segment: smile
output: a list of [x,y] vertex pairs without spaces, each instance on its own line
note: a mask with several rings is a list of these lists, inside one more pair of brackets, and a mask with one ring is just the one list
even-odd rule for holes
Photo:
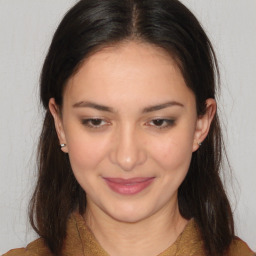
[[104,178],[104,179],[109,187],[110,189],[119,194],[126,195],[132,195],[136,194],[140,192],[149,186],[153,181],[155,177],[138,177],[136,178],[129,179],[115,178]]

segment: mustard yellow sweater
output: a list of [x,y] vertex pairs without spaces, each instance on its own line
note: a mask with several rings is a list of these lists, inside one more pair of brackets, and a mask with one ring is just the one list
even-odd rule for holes
[[[109,256],[109,254],[102,248],[86,225],[82,216],[74,212],[68,222],[67,235],[61,256]],[[200,233],[194,220],[190,220],[181,235],[177,239],[175,243],[157,256],[205,256],[203,245],[200,235]],[[4,256],[54,256],[45,245],[42,239],[40,238],[29,244],[26,248],[14,249],[3,255]],[[232,244],[229,251],[229,256],[252,256],[256,255],[249,248],[246,243],[239,239],[235,239]]]

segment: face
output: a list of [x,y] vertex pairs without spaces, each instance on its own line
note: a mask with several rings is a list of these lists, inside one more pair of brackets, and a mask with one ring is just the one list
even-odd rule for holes
[[56,127],[60,142],[66,144],[62,151],[68,153],[75,177],[87,195],[88,209],[93,212],[99,212],[115,220],[127,222],[136,222],[150,217],[163,211],[172,211],[177,205],[177,192],[180,185],[186,176],[191,160],[192,152],[198,149],[198,143],[202,141],[207,134],[211,120],[214,114],[214,101],[208,100],[206,114],[201,117],[197,117],[195,97],[193,93],[186,85],[182,75],[173,59],[164,51],[151,45],[132,42],[127,42],[116,46],[103,49],[86,59],[79,70],[68,82],[63,95],[63,106],[59,116],[58,107],[51,98],[49,106],[55,120]]

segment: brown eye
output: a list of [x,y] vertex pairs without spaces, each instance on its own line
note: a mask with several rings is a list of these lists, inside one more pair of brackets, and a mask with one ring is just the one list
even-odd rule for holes
[[101,119],[91,119],[90,121],[91,125],[96,126],[98,126],[102,124],[103,120]]
[[165,120],[161,119],[155,119],[157,120],[153,120],[152,123],[156,126],[162,126],[164,124]]
[[104,126],[108,125],[108,121],[107,123],[105,120],[98,118],[89,118],[91,119],[86,119],[82,120],[82,124],[89,127],[90,128],[95,128],[95,129],[104,127]]
[[175,121],[171,119],[164,119],[159,118],[151,120],[148,124],[147,122],[147,126],[152,126],[159,129],[171,127],[173,124],[174,126],[174,123]]

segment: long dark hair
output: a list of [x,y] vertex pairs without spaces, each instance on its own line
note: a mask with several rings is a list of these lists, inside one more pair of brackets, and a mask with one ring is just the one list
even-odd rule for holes
[[[210,41],[195,16],[182,4],[177,0],[81,0],[66,14],[55,33],[42,70],[41,79],[41,100],[45,110],[45,117],[39,144],[38,156],[39,178],[30,206],[30,218],[32,226],[49,247],[53,253],[57,255],[61,253],[62,245],[66,235],[66,223],[71,212],[78,208],[81,214],[85,212],[86,204],[85,193],[74,177],[67,154],[61,152],[53,120],[48,107],[49,99],[53,97],[61,109],[63,91],[68,79],[78,70],[83,60],[96,51],[108,45],[113,45],[126,40],[135,40],[152,44],[163,49],[175,59],[183,75],[187,85],[194,93],[196,99],[198,116],[205,113],[205,103],[206,99],[215,97],[219,74],[215,55]],[[179,188],[178,195],[179,208],[182,216],[188,219],[194,218],[200,229],[206,254],[210,256],[225,255],[234,236],[234,226],[232,212],[219,175],[222,159],[223,145],[218,117],[216,113],[207,137],[198,151],[194,152],[187,176]]]

